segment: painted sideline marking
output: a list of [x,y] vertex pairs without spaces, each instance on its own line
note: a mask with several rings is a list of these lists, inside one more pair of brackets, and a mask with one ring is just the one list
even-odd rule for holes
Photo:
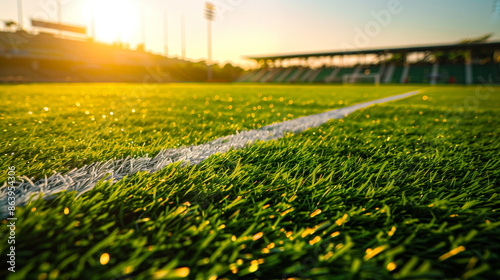
[[[166,149],[161,151],[153,159],[148,156],[135,158],[128,157],[123,159],[111,160],[104,162],[96,162],[71,171],[65,174],[57,173],[47,178],[34,182],[26,178],[16,189],[16,206],[23,206],[29,201],[31,196],[35,195],[34,199],[38,196],[48,197],[65,190],[78,192],[77,197],[90,190],[102,179],[111,180],[116,183],[127,176],[146,171],[152,173],[162,169],[170,164],[183,161],[184,163],[197,164],[214,154],[227,152],[230,148],[239,149],[243,148],[248,144],[260,140],[265,141],[282,138],[288,132],[296,133],[304,131],[309,128],[317,127],[332,119],[340,119],[357,110],[372,105],[397,100],[416,95],[420,91],[413,91],[406,93],[361,103],[346,107],[265,126],[255,130],[243,131],[234,135],[225,136],[206,143],[195,146]],[[4,218],[8,206],[7,193],[7,182],[0,189],[0,218]]]

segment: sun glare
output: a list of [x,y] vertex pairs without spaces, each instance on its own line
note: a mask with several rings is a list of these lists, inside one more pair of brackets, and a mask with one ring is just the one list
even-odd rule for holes
[[141,10],[137,2],[129,0],[106,0],[102,1],[92,1],[92,11],[94,15],[94,20],[97,39],[102,41],[111,42],[129,42],[134,36],[140,28],[141,22]]

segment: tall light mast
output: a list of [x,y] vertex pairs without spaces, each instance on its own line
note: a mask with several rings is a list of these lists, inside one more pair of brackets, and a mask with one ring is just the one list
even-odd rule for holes
[[90,14],[91,12],[91,21],[90,25],[91,35],[92,40],[95,40],[96,38],[95,23],[95,19],[94,10],[92,7]]
[[141,40],[143,45],[144,51],[146,48],[146,29],[145,24],[144,11],[144,7],[142,3],[141,4]]
[[[57,16],[58,20],[57,18],[59,24],[62,24],[62,15],[61,0],[57,0]],[[59,30],[59,35],[62,36],[62,30]]]
[[205,5],[205,17],[207,21],[207,75],[207,79],[208,81],[212,80],[212,32],[211,28],[212,22],[215,18],[215,5],[210,2],[206,2]]
[[18,0],[18,23],[19,29],[21,29],[22,31],[23,26],[23,22],[22,5],[22,0]]
[[186,58],[186,38],[185,19],[185,14],[182,14],[181,19],[181,56],[182,60],[185,60]]
[[61,4],[61,0],[57,0],[57,15],[58,23],[61,24],[62,22],[62,15]]
[[164,45],[164,56],[167,57],[168,57],[168,25],[167,10],[164,10]]

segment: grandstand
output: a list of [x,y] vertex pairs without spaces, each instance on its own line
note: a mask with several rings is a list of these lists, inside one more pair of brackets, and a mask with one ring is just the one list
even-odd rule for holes
[[[206,81],[206,64],[202,62],[192,62],[154,54],[146,51],[141,47],[135,50],[130,49],[124,45],[118,44],[110,45],[96,42],[83,36],[69,36],[61,37],[56,34],[43,31],[37,32],[28,32],[23,30],[13,31],[0,31],[0,82],[8,83],[33,82],[129,82],[150,83],[165,82]],[[227,82],[238,78],[243,69],[228,64],[224,67],[213,66],[214,80]]]
[[[164,65],[168,63],[167,59],[160,60],[158,56],[145,52],[130,50],[122,47],[96,43],[84,38],[75,37],[71,38],[62,38],[50,33],[42,32],[35,34],[21,30],[14,32],[0,32],[0,81],[33,82],[57,82],[76,81],[80,82],[105,80],[114,81],[135,81],[137,77],[144,78],[145,68],[154,66],[160,63]],[[115,71],[118,66],[121,71]]]
[[247,73],[238,79],[237,82],[284,83],[415,83],[438,84],[470,84],[485,83],[496,84],[500,83],[500,42],[492,42],[488,43],[477,43],[455,44],[375,49],[338,51],[330,52],[257,56],[249,56],[245,58],[256,61],[259,67]]

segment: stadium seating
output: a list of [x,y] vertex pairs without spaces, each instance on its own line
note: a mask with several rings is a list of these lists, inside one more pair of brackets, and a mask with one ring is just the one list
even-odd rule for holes
[[500,82],[499,66],[496,64],[492,63],[489,63],[485,64],[478,64],[472,65],[473,81],[475,83],[496,83]]
[[343,76],[348,74],[352,74],[355,72],[355,68],[340,68],[340,69],[336,75],[334,76],[336,77],[328,77],[331,78],[327,81],[330,82],[342,82]]
[[236,82],[249,82],[250,78],[254,75],[255,75],[256,71],[250,71],[246,73],[236,80]]
[[[363,76],[367,77],[371,77],[376,75],[380,75],[380,78],[383,74],[383,69],[386,67],[383,65],[364,65],[366,66],[362,66],[358,67],[358,71],[357,76],[359,77],[363,77]],[[366,79],[358,78],[357,77],[356,82],[361,83],[372,83],[375,81],[372,79]]]
[[[24,31],[0,31],[0,81],[51,82],[81,82],[142,82],[146,81],[151,82],[193,81],[206,81],[206,63],[188,61],[166,57],[148,52],[141,49],[133,50],[121,44],[107,45],[82,38],[62,37],[43,32],[31,33]],[[238,67],[220,67],[216,65],[212,68],[214,81],[234,81],[244,70]],[[22,70],[15,68],[22,66]]]
[[262,82],[273,82],[277,79],[276,78],[283,74],[286,70],[285,68],[277,68],[268,78],[264,81]]
[[[385,65],[368,65],[343,68],[330,68],[326,67],[315,69],[300,67],[258,69],[250,71],[237,80],[238,82],[293,83],[342,83],[344,75],[354,74],[358,77],[380,75],[380,83],[431,83],[431,77],[434,70],[438,70],[436,78],[436,83],[447,83],[466,84],[466,66],[463,64],[444,64],[436,66],[432,64],[413,64],[408,66],[408,74],[406,78],[402,77],[405,71],[405,66],[400,64],[389,64]],[[486,64],[475,64],[471,65],[473,76],[473,83],[500,83],[500,65],[492,63]],[[367,79],[357,78],[355,82],[362,83],[373,83],[375,79]]]
[[314,69],[305,69],[305,70],[302,75],[300,75],[299,79],[298,77],[298,82],[304,83],[302,82],[307,82],[310,76],[316,72],[316,70]]
[[465,65],[461,64],[462,65],[452,64],[445,64],[443,65],[439,65],[439,75],[438,82],[441,83],[452,83],[465,84],[466,80],[465,73]]
[[273,78],[274,78],[274,76],[278,70],[276,69],[272,69],[268,71],[256,82],[267,82]]
[[0,81],[5,82],[29,82],[31,81],[33,77],[37,76],[37,73],[30,69],[26,67],[18,66],[13,66],[9,68],[6,68],[0,67]]
[[389,80],[390,83],[401,83],[402,73],[403,75],[404,66],[402,65],[394,65],[394,69],[392,75]]
[[316,77],[320,74],[323,69],[321,68],[317,68],[319,69],[314,69],[314,70],[309,76],[306,81],[307,82],[311,83],[312,82],[316,79]]
[[282,82],[289,76],[294,69],[292,68],[285,68],[283,72],[282,72],[278,75],[277,75],[273,81],[274,82],[278,82],[276,83]]
[[252,77],[251,77],[249,81],[252,82],[258,82],[268,71],[268,69],[259,69],[261,70],[257,70],[255,75]]
[[319,72],[316,76],[311,82],[316,83],[325,83],[325,79],[329,76],[331,75],[331,73],[335,70],[332,68],[321,68]]
[[335,77],[337,77],[338,73],[340,72],[341,68],[334,68],[329,75],[325,78],[324,82],[329,83],[334,81]]
[[292,68],[290,72],[289,71],[288,75],[284,76],[282,80],[279,82],[288,82],[291,77],[297,74],[295,73],[299,71],[299,68]]
[[286,82],[293,82],[297,81],[298,78],[303,74],[304,70],[303,68],[297,68],[283,81]]
[[382,69],[382,66],[380,65],[367,65],[362,67],[360,73],[358,74],[364,75],[362,74],[368,75],[381,74],[383,73],[380,73]]
[[313,73],[314,75],[315,69],[305,68],[302,74],[301,74],[297,80],[297,82],[304,83],[302,82],[307,82],[309,78]]
[[[312,52],[297,54],[287,54],[252,56],[245,57],[263,65],[290,65],[280,76],[272,81],[279,82],[326,83],[418,83],[427,84],[448,83],[467,84],[478,83],[482,81],[490,83],[500,83],[500,41],[490,42],[485,39],[480,39],[476,42],[465,40],[459,43],[432,45],[420,45],[403,47],[364,49],[345,49],[328,52]],[[359,63],[354,66],[347,66],[353,62]]]
[[432,65],[430,64],[415,64],[417,65],[412,65],[410,66],[408,75],[406,79],[407,83],[430,83],[430,77],[432,73]]

